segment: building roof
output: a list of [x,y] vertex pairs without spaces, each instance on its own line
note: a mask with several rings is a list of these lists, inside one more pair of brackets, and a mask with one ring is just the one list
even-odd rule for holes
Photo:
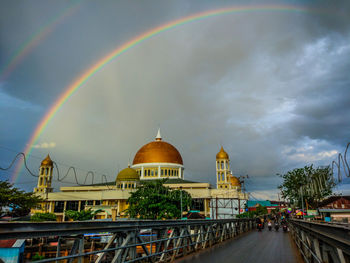
[[[166,179],[165,183],[163,184],[186,184],[195,183],[199,183],[201,182],[196,182],[182,179],[178,178],[173,178],[175,179]],[[97,186],[114,185],[116,184],[114,181],[112,182],[99,183],[88,185],[85,186]],[[143,182],[150,182],[158,180],[156,179],[152,180],[140,180],[141,184]],[[163,180],[165,179],[161,179],[159,180]]]
[[263,201],[258,201],[248,200],[247,205],[249,207],[254,207],[258,204],[264,207],[268,206],[272,206],[271,202],[267,200]]
[[332,203],[342,198],[343,198],[350,201],[350,196],[332,196],[324,200],[320,203],[318,207],[322,207]]
[[18,248],[23,246],[25,241],[24,239],[10,239],[8,240],[0,240],[0,248]]
[[133,165],[144,163],[170,163],[179,164],[183,165],[183,161],[181,156],[178,150],[172,145],[159,139],[149,143],[141,147],[136,154],[133,161]]
[[229,155],[225,152],[222,146],[221,147],[220,151],[216,154],[216,159],[229,159]]
[[327,209],[319,209],[319,212],[323,212],[338,213],[349,213],[350,211],[350,209],[341,209],[337,208],[339,209],[325,208]]
[[51,166],[51,167],[53,166],[53,162],[50,157],[49,154],[48,154],[46,158],[41,162],[41,166]]
[[140,177],[136,170],[132,168],[128,167],[119,172],[117,176],[116,181],[136,181],[140,180]]

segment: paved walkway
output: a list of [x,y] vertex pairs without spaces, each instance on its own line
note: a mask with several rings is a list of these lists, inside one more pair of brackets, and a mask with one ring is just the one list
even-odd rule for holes
[[235,239],[228,241],[196,254],[188,256],[177,261],[183,263],[209,263],[218,262],[223,263],[227,262],[234,263],[248,263],[246,262],[263,263],[302,263],[303,261],[289,233],[284,233],[281,228],[278,232],[272,230],[271,232],[266,228],[260,232],[254,230]]

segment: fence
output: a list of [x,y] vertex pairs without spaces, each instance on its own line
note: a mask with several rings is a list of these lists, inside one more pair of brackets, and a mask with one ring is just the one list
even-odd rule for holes
[[350,262],[350,226],[342,226],[323,223],[317,223],[300,220],[290,220],[290,228],[293,238],[306,262],[320,262],[318,263],[326,262],[343,263]]
[[[99,262],[167,262],[172,261],[179,257],[201,250],[223,241],[229,239],[255,228],[255,222],[251,219],[224,219],[222,220],[165,220],[153,221],[143,220],[137,221],[101,222],[91,221],[87,222],[41,223],[6,223],[0,224],[0,239],[21,239],[44,238],[53,237],[57,239],[56,257],[42,260],[36,262]],[[87,242],[92,237],[101,236],[101,234],[108,238],[104,246],[99,249]],[[61,256],[61,251],[62,245],[65,239],[72,240],[68,255]]]

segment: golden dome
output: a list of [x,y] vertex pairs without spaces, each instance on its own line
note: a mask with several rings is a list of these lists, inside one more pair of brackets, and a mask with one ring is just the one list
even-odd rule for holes
[[234,186],[239,186],[240,188],[241,184],[238,178],[234,176],[231,176],[230,181],[231,185]]
[[181,156],[178,150],[172,145],[166,142],[162,141],[159,131],[155,141],[149,143],[140,148],[136,154],[133,161],[133,165],[144,163],[172,163],[179,164],[183,165],[183,161]]
[[140,177],[136,170],[132,168],[128,167],[119,172],[117,176],[116,181],[131,181],[140,180]]
[[51,166],[51,167],[53,166],[53,162],[50,157],[49,154],[48,154],[46,158],[41,162],[41,166]]
[[223,147],[221,147],[220,151],[217,153],[216,158],[217,159],[229,159],[229,155],[224,151]]

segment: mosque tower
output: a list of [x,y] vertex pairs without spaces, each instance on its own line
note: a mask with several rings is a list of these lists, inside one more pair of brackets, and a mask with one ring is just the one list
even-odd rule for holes
[[47,193],[52,192],[53,188],[51,188],[52,177],[53,169],[53,162],[48,154],[46,158],[41,162],[41,165],[39,169],[39,175],[37,187],[34,188],[34,192],[37,193]]
[[228,182],[227,178],[227,175],[230,173],[229,156],[224,150],[222,146],[220,150],[217,154],[216,157],[216,172],[217,186],[218,190],[220,188],[225,188],[225,184],[226,186]]
[[241,184],[238,178],[234,176],[230,170],[230,163],[229,156],[224,150],[222,146],[220,150],[217,154],[216,157],[216,171],[217,189],[233,189],[240,190],[241,188]]

